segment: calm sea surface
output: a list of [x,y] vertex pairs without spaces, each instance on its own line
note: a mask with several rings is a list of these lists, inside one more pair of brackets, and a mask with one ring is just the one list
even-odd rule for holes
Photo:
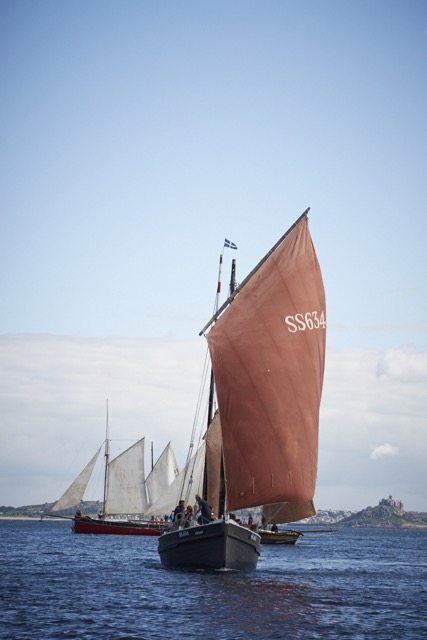
[[177,637],[215,639],[291,639],[341,638],[380,640],[419,640],[427,637],[427,532],[392,530],[338,530],[334,533],[306,534],[295,545],[276,548],[263,545],[257,571],[248,574],[231,572],[191,572],[169,571],[162,568],[157,552],[157,538],[125,536],[73,535],[68,521],[0,521],[1,568],[0,579],[0,638],[10,640],[80,639],[84,640],[167,639]]

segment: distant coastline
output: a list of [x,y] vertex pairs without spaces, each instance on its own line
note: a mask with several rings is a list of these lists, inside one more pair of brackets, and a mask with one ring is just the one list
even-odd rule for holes
[[20,516],[4,515],[0,515],[0,520],[8,520],[33,521],[37,522],[46,521],[69,521],[71,518],[59,518],[52,516],[53,517],[29,516]]
[[[288,523],[288,526],[331,526],[343,528],[349,527],[360,528],[375,528],[423,530],[427,530],[427,512],[405,512],[403,502],[395,499],[391,496],[381,499],[376,507],[370,506],[358,512],[338,510],[319,510],[315,516],[293,523]],[[49,512],[54,503],[45,503],[37,505],[28,505],[20,507],[0,506],[0,520],[23,520],[40,522],[52,520],[59,521],[71,521],[76,510],[70,509],[57,515],[50,516]],[[102,506],[99,501],[88,501],[82,503],[79,508],[86,514],[96,518]]]

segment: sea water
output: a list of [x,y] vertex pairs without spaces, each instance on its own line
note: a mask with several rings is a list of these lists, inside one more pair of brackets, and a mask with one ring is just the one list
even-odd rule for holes
[[420,640],[427,637],[427,531],[376,529],[338,529],[331,533],[307,533],[293,546],[263,546],[257,570],[249,573],[165,570],[161,565],[157,551],[157,538],[140,536],[74,535],[68,521],[16,521],[0,520],[0,640],[56,640],[63,639],[100,640],[150,640],[177,638],[234,639],[318,639]]

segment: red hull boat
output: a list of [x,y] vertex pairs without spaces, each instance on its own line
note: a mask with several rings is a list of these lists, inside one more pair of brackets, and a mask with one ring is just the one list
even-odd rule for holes
[[160,536],[167,526],[156,523],[151,523],[147,522],[141,523],[134,521],[119,521],[97,520],[87,517],[75,517],[73,521],[73,532],[80,534],[100,534],[123,535],[133,535],[156,536]]

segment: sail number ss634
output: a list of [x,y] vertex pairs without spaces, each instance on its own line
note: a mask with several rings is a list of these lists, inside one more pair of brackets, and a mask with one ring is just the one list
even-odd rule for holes
[[321,329],[326,329],[326,321],[324,311],[319,312],[317,311],[310,311],[312,312],[301,313],[285,316],[282,320],[287,327],[289,332],[294,333],[298,331],[314,330]]

